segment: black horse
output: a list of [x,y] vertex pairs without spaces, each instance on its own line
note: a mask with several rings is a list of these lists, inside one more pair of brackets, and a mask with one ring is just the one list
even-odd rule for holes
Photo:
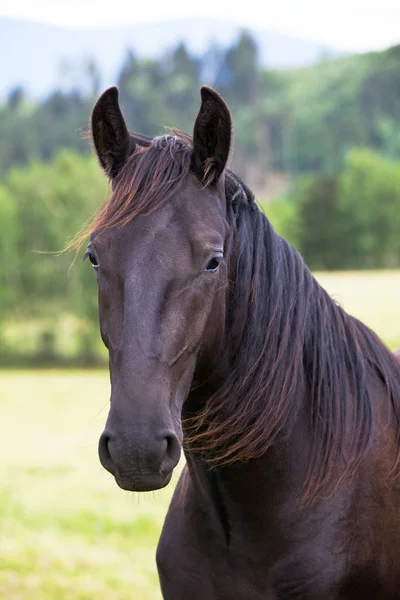
[[191,137],[178,132],[153,139],[129,133],[119,107],[117,88],[111,88],[100,97],[92,114],[92,135],[99,161],[112,182],[112,195],[92,225],[87,253],[98,278],[101,336],[108,349],[112,389],[109,417],[99,444],[100,461],[124,490],[151,491],[168,484],[183,447],[187,462],[174,493],[158,547],[157,562],[165,600],[400,599],[400,486],[399,482],[400,370],[395,358],[373,332],[334,303],[314,279],[297,252],[275,232],[244,183],[226,168],[231,142],[231,116],[223,100],[211,88],[201,88],[202,104]]

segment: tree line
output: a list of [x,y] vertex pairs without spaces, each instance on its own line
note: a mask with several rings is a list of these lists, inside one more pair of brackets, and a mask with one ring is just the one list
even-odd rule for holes
[[[271,71],[261,68],[257,56],[257,47],[250,33],[245,32],[226,50],[212,44],[202,57],[192,56],[183,43],[156,60],[139,59],[132,51],[128,51],[116,79],[124,112],[132,129],[149,135],[160,134],[163,126],[176,126],[190,133],[199,105],[199,88],[204,83],[211,85],[221,93],[232,109],[235,126],[235,152],[232,166],[261,189],[269,172],[278,171],[294,175],[315,172],[330,172],[341,168],[348,148],[367,146],[392,158],[400,158],[400,45],[383,52],[336,59],[324,59],[317,66],[289,71]],[[68,92],[56,89],[40,102],[33,104],[20,86],[11,90],[7,100],[0,108],[0,174],[16,165],[26,164],[33,158],[49,160],[62,148],[74,149],[81,153],[88,153],[88,147],[78,133],[87,126],[91,109],[100,89],[99,68],[90,62],[87,67],[88,91],[76,89]]]
[[[232,167],[249,185],[262,190],[264,181],[274,173],[282,173],[291,183],[283,195],[272,200],[259,194],[259,203],[278,231],[302,253],[311,269],[399,268],[400,257],[400,46],[383,52],[323,62],[315,67],[285,72],[271,72],[260,69],[255,44],[246,32],[226,51],[212,46],[204,57],[193,57],[182,44],[159,60],[140,60],[129,51],[118,75],[121,103],[130,128],[150,135],[162,132],[162,125],[176,125],[190,132],[199,107],[199,86],[207,80],[227,99],[234,115],[235,150]],[[39,361],[92,362],[102,357],[98,332],[96,284],[89,265],[78,260],[71,266],[73,255],[59,252],[107,197],[107,184],[81,133],[87,124],[92,106],[100,91],[98,72],[93,64],[87,74],[92,83],[90,93],[57,90],[34,105],[19,87],[11,91],[5,104],[0,107],[0,254],[3,262],[0,271],[0,363],[36,356]]]

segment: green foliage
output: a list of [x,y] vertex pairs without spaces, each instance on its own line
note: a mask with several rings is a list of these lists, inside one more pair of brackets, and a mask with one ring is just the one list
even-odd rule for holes
[[17,232],[18,228],[17,213],[17,208],[14,201],[14,197],[6,186],[0,184],[0,254],[3,266],[0,270],[0,318],[10,310],[18,300],[18,291],[17,287],[19,280],[19,273],[15,264],[15,257],[18,252],[18,237]]
[[346,230],[343,211],[340,206],[340,190],[338,177],[333,175],[320,175],[320,176],[303,180],[298,186],[298,240],[299,248],[307,264],[313,269],[330,270],[342,268],[346,265],[348,255]]
[[223,58],[214,83],[221,92],[232,107],[236,109],[237,106],[251,105],[255,104],[259,95],[259,84],[260,70],[257,63],[257,46],[249,33],[243,32],[238,39],[226,52]]
[[343,170],[335,175],[320,174],[303,178],[298,181],[294,191],[298,213],[298,247],[310,267],[314,269],[369,268],[392,268],[400,266],[400,163],[387,159],[373,151],[364,148],[351,150],[346,156]]
[[341,181],[340,200],[345,216],[347,235],[351,244],[349,249],[352,259],[352,266],[375,268],[400,266],[400,162],[388,160],[378,154],[367,149],[355,150],[348,153]]
[[15,166],[25,164],[34,159],[50,159],[63,148],[75,149],[82,153],[90,151],[88,145],[80,136],[79,132],[87,126],[90,110],[91,99],[84,98],[78,91],[66,94],[60,91],[55,91],[46,99],[35,106],[31,105],[20,95],[16,101],[13,94],[7,105],[0,106],[0,173],[4,173],[8,169]]
[[296,203],[289,199],[279,200],[259,203],[260,207],[277,232],[290,243],[293,247],[297,248],[299,244],[299,236],[298,209]]
[[52,163],[34,162],[24,168],[16,168],[9,172],[0,189],[0,246],[5,267],[0,274],[0,303],[1,309],[0,318],[2,322],[43,317],[51,330],[38,331],[43,353],[51,353],[51,336],[57,323],[65,313],[76,314],[81,321],[79,345],[79,352],[88,355],[98,343],[91,324],[97,319],[96,292],[95,279],[88,266],[78,261],[70,268],[73,257],[70,253],[58,254],[65,246],[67,238],[73,236],[106,198],[106,182],[93,157],[77,155],[65,150],[56,156]]

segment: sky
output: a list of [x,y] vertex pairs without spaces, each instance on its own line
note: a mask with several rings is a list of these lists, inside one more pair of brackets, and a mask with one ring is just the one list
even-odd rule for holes
[[128,25],[144,22],[196,17],[221,19],[236,23],[244,27],[254,27],[283,33],[298,37],[322,42],[337,49],[359,52],[383,48],[400,43],[400,0],[215,0],[203,0],[196,2],[189,0],[14,0],[0,0],[0,16],[39,21],[67,28],[108,28],[115,25]]

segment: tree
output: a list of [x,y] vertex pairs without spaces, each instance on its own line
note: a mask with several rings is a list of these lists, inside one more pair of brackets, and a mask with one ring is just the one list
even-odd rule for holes
[[347,233],[344,227],[344,214],[340,205],[340,181],[338,175],[321,175],[316,177],[307,179],[300,184],[297,190],[298,198],[298,247],[309,267],[313,269],[331,270],[343,268],[348,264]]
[[348,227],[348,235],[352,245],[353,266],[376,268],[399,266],[400,262],[400,163],[388,159],[368,149],[355,149],[347,154],[343,173],[341,177],[341,207],[347,219]]
[[68,236],[72,237],[106,198],[105,180],[94,158],[81,156],[64,150],[50,164],[36,161],[27,167],[14,169],[9,173],[0,189],[0,247],[4,268],[0,273],[0,326],[13,319],[39,319],[46,324],[43,333],[48,353],[50,336],[53,340],[58,334],[58,325],[63,315],[75,315],[75,319],[80,325],[77,331],[75,342],[79,351],[86,356],[99,346],[97,322],[97,298],[96,283],[88,265],[77,261],[70,270],[73,256],[67,253],[58,254],[65,246]]
[[216,79],[215,84],[224,96],[233,107],[239,104],[254,104],[257,100],[259,88],[259,71],[257,55],[257,47],[255,42],[250,33],[243,31],[240,35],[239,39],[226,51],[224,59]]
[[18,110],[23,103],[25,98],[25,94],[24,90],[22,86],[17,86],[12,88],[9,93],[7,99],[7,106],[13,111]]

